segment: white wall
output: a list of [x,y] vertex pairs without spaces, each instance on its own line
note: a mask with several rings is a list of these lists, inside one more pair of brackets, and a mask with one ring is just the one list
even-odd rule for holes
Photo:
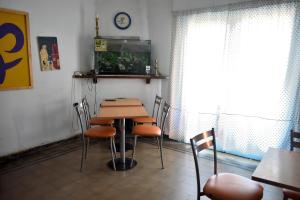
[[[50,1],[44,0],[26,0],[22,1],[16,0],[0,0],[0,7],[15,9],[29,12],[30,31],[30,35],[32,59],[33,83],[33,89],[4,91],[0,91],[0,156],[10,154],[36,146],[69,137],[73,135],[71,111],[72,111],[71,100],[72,73],[85,63],[85,54],[82,48],[86,48],[88,34],[92,28],[89,23],[87,18],[91,9],[95,8],[93,1],[84,0],[75,0],[71,3],[67,0],[54,0]],[[38,55],[37,36],[56,36],[58,40],[58,44],[61,67],[61,70],[53,71],[41,72]],[[80,90],[74,93],[80,96]]]
[[[152,44],[152,58],[158,60],[159,70],[163,75],[170,75],[170,64],[171,50],[172,16],[172,0],[148,0],[147,3],[148,12],[149,34]],[[169,85],[169,79],[165,80],[162,80],[162,97],[168,101],[169,89],[168,91]]]
[[[54,0],[50,1],[44,0],[0,0],[0,7],[15,9],[29,12],[31,46],[32,56],[32,64],[34,85],[33,89],[9,91],[0,91],[0,98],[1,102],[0,109],[0,156],[11,154],[37,146],[70,137],[75,134],[73,120],[72,103],[81,99],[84,95],[88,95],[91,102],[94,95],[94,90],[90,92],[87,86],[87,80],[71,79],[73,72],[78,70],[85,71],[90,69],[89,55],[93,47],[93,38],[95,35],[95,17],[98,13],[100,17],[100,34],[104,36],[138,36],[142,39],[149,39],[148,29],[147,8],[146,0],[75,0],[71,1],[67,0]],[[155,94],[161,94],[161,80],[152,80],[150,84],[146,84],[144,80],[114,79],[108,80],[100,79],[97,85],[97,98],[98,104],[103,98],[120,97],[137,97],[143,100],[148,110],[151,110],[152,105]],[[58,40],[61,70],[55,71],[41,72],[39,63],[37,43],[37,36],[56,36]],[[113,15],[119,11],[126,11],[132,16],[132,24],[129,29],[122,31],[114,27],[113,22]]]
[[[149,39],[148,34],[148,25],[146,17],[146,9],[144,0],[97,0],[96,7],[96,12],[100,18],[100,35],[105,36],[138,36],[142,39]],[[132,24],[128,29],[124,30],[120,30],[115,27],[113,23],[114,15],[121,11],[125,11],[131,16]]]

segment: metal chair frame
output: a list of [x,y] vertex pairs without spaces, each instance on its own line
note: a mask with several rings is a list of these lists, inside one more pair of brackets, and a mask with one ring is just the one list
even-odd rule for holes
[[201,191],[200,175],[199,168],[198,160],[197,156],[199,152],[212,146],[213,146],[214,158],[214,175],[218,174],[217,173],[217,158],[215,136],[214,128],[213,128],[209,131],[201,133],[190,139],[190,141],[192,149],[195,165],[197,181],[197,200],[200,200],[200,197],[205,195],[205,193]]
[[[83,103],[79,104],[80,103],[74,103],[73,106],[76,112],[80,126],[81,131],[82,147],[82,155],[81,159],[80,172],[82,172],[83,165],[83,161],[84,159],[85,163],[86,166],[86,162],[89,145],[90,139],[89,137],[85,136],[84,131],[85,130],[87,130],[91,127],[90,126],[87,120],[88,118],[89,117],[85,115],[87,114],[85,110],[84,105]],[[114,137],[110,137],[110,147],[112,158],[114,170],[116,170],[115,164],[116,152],[115,142]],[[85,125],[86,125],[85,129],[84,129],[83,124],[83,120],[85,121]],[[85,116],[82,116],[83,115]]]
[[[154,125],[157,125],[158,123],[158,118],[160,111],[159,113],[161,106],[163,100],[162,97],[161,97],[157,95],[156,94],[153,107],[152,112],[151,118],[152,117],[156,119],[156,122],[151,123]],[[135,122],[134,125],[141,124],[143,124],[143,122]]]
[[[152,117],[156,117],[154,118],[158,119],[158,117],[162,101],[163,101],[162,98],[163,97],[161,97],[157,95],[156,95],[153,108],[152,113]],[[153,124],[158,124],[156,120],[156,123]]]
[[[164,169],[163,157],[162,153],[162,149],[163,137],[165,130],[165,123],[169,113],[170,107],[170,105],[169,104],[165,102],[163,106],[161,115],[159,123],[159,127],[161,130],[161,135],[158,137],[156,137],[158,147],[160,151],[160,153],[162,169]],[[133,164],[135,153],[136,148],[137,140],[138,135],[135,135],[134,138],[134,142],[132,154],[131,165],[132,166]]]
[[89,106],[88,102],[86,97],[85,96],[82,100],[82,106],[85,116],[85,120],[87,127],[91,128],[89,127],[91,127],[89,123],[89,122],[91,119],[92,118],[90,113]]
[[[89,104],[86,97],[85,96],[82,100],[82,105],[85,115],[85,119],[87,120],[85,120],[87,127],[91,128],[92,124],[91,126],[90,122],[92,120],[92,116],[91,116],[89,108],[90,108],[89,105]],[[104,123],[102,124],[96,124],[99,125],[103,125],[101,126],[108,125],[112,126],[114,125],[109,123],[105,124]]]

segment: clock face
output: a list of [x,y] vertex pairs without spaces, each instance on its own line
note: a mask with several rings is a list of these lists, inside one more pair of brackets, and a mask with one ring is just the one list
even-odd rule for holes
[[116,14],[114,18],[114,23],[117,28],[121,29],[125,29],[129,28],[129,27],[131,24],[131,19],[128,13],[124,12],[120,12]]

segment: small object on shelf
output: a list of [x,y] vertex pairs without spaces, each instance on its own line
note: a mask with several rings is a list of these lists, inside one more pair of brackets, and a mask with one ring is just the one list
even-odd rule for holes
[[83,76],[83,73],[80,71],[75,71],[73,74],[73,76],[75,76],[79,77]]
[[150,66],[146,66],[146,75],[149,75],[150,73],[151,67]]

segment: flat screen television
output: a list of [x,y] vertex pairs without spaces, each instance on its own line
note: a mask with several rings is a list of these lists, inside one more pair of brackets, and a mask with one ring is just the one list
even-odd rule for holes
[[[142,75],[146,74],[146,67],[151,65],[151,40],[127,39],[101,39],[101,44],[100,49],[95,48],[95,70],[97,74],[123,74],[130,75],[128,74],[137,75]],[[97,43],[95,40],[95,44]]]

